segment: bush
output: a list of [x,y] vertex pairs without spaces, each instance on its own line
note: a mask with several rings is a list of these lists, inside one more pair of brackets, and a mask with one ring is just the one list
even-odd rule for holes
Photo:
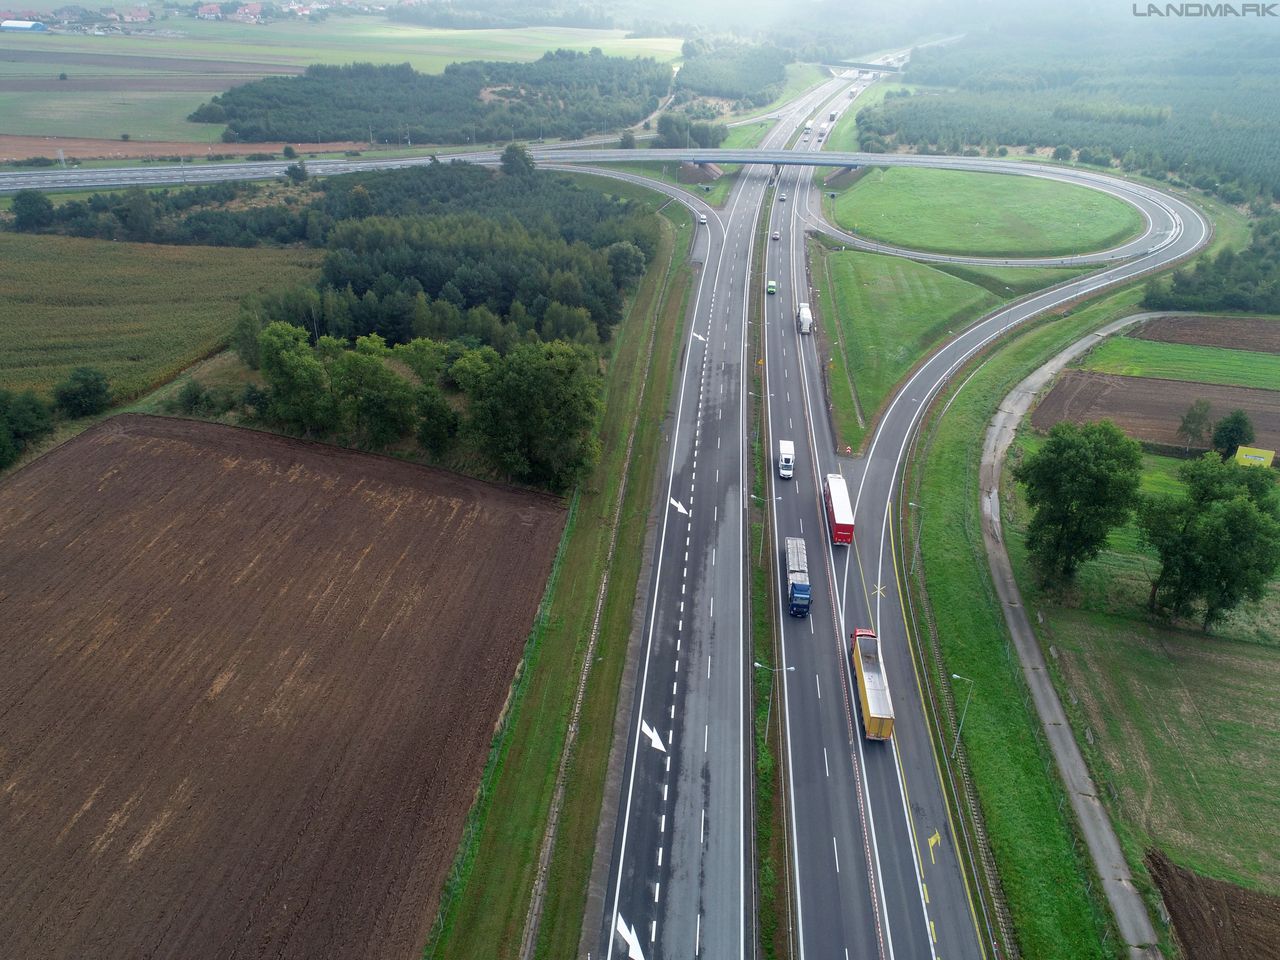
[[109,386],[106,376],[100,371],[90,367],[81,366],[72,371],[67,380],[55,387],[54,394],[57,408],[70,418],[77,418],[90,416],[100,413],[110,405],[111,397]]

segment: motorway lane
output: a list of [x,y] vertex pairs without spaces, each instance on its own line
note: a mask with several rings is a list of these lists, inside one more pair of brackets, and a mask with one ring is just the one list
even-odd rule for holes
[[[746,957],[754,941],[754,907],[748,850],[750,776],[745,639],[744,497],[746,412],[743,379],[746,350],[748,285],[757,209],[767,175],[756,170],[743,176],[723,214],[709,211],[707,229],[699,228],[705,266],[697,291],[679,380],[663,519],[648,598],[644,657],[633,709],[624,796],[619,808],[601,948],[603,956],[688,957]],[[797,122],[821,89],[787,113]],[[786,121],[769,139],[786,139]]]

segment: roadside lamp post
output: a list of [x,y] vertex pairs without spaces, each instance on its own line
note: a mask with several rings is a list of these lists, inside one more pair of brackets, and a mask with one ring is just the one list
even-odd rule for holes
[[[766,713],[766,737],[769,726],[769,722],[771,715],[771,706],[773,690],[773,684],[771,684]],[[784,671],[784,668],[776,668],[770,667],[757,661],[753,661],[754,668],[767,670],[774,674]],[[793,666],[786,666],[785,672],[793,672],[796,668]]]
[[954,673],[950,675],[953,679],[965,681],[969,684],[968,694],[963,709],[950,756],[950,759],[954,760],[965,719],[974,688],[976,682],[968,678]]

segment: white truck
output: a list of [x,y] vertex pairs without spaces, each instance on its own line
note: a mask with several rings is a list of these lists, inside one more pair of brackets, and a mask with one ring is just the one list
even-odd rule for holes
[[812,334],[813,318],[809,304],[803,301],[799,306],[796,317],[797,329],[800,334]]
[[782,479],[791,479],[794,473],[795,457],[794,442],[789,440],[779,440],[778,474]]

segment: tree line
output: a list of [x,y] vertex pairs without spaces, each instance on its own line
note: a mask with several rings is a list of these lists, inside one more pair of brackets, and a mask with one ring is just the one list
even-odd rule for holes
[[[257,420],[307,436],[380,450],[408,443],[438,458],[464,433],[495,470],[516,481],[564,492],[595,464],[600,450],[592,432],[600,412],[603,379],[597,354],[582,346],[563,342],[519,344],[504,356],[490,347],[422,338],[391,347],[377,333],[358,338],[352,343],[324,335],[312,342],[305,329],[277,321],[260,330],[250,361],[261,370],[267,390],[249,387],[243,400]],[[195,405],[203,395],[202,386],[188,384],[178,403]]]
[[73,370],[66,379],[54,388],[54,404],[49,404],[31,391],[19,393],[0,388],[0,469],[10,466],[32,445],[53,431],[57,417],[76,419],[101,413],[111,404],[111,394],[107,377],[92,367],[80,367]]
[[250,142],[282,140],[298,143],[338,140],[455,144],[552,137],[577,138],[593,131],[633,125],[654,111],[671,86],[671,68],[650,58],[608,57],[596,48],[587,53],[556,50],[531,63],[475,61],[451,64],[439,75],[418,73],[409,65],[352,64],[343,66],[311,65],[302,75],[268,78],[237,86],[202,105],[188,117],[193,121],[226,124],[223,140]]
[[699,39],[690,39],[683,44],[684,61],[676,80],[677,90],[735,101],[739,106],[762,106],[771,102],[781,93],[786,79],[786,65],[795,59],[790,52],[770,44],[723,43],[715,44]]
[[1093,23],[1057,24],[1051,30],[1032,18],[1020,17],[969,34],[957,43],[915,50],[904,75],[907,81],[928,86],[922,95],[893,99],[858,113],[868,139],[927,152],[958,153],[990,143],[1031,147],[1066,147],[1068,158],[1079,152],[1081,161],[1112,165],[1204,189],[1232,203],[1280,198],[1280,157],[1273,148],[1280,139],[1280,113],[1258,109],[1280,94],[1280,42],[1260,34],[1196,36],[1194,42],[1180,34],[1154,35],[1147,29],[1137,43],[1128,23],[1104,29]]
[[1148,308],[1158,310],[1231,310],[1265,313],[1280,313],[1280,214],[1271,214],[1254,221],[1251,243],[1240,253],[1227,248],[1214,257],[1203,257],[1193,266],[1175,270],[1171,276],[1154,279],[1147,286],[1143,303]]
[[1185,488],[1178,494],[1140,495],[1141,449],[1108,420],[1079,426],[1064,421],[1053,427],[1044,446],[1012,470],[1014,479],[1023,485],[1033,515],[1028,528],[1027,549],[1042,582],[1055,587],[1071,582],[1082,563],[1099,556],[1111,531],[1135,516],[1141,540],[1159,559],[1148,599],[1148,610],[1165,617],[1198,617],[1206,631],[1245,601],[1261,601],[1268,583],[1280,570],[1280,497],[1271,469],[1239,465],[1230,458],[1239,444],[1252,441],[1252,428],[1242,411],[1234,411],[1214,428],[1215,451],[1181,465],[1177,473]]

